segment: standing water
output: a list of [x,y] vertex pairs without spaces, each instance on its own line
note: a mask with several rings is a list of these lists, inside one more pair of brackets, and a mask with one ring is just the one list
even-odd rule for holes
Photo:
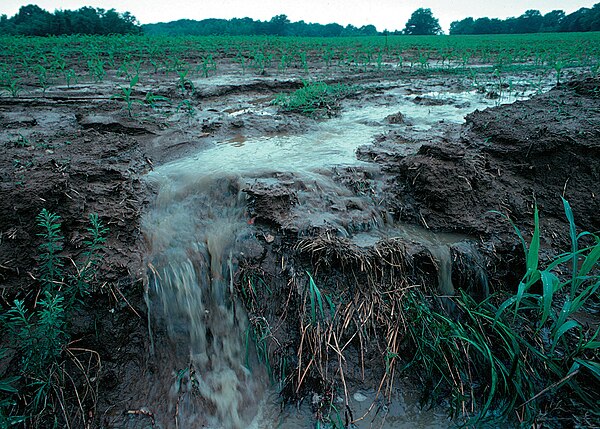
[[[145,217],[143,227],[151,249],[149,260],[150,276],[148,300],[151,327],[166,327],[173,349],[167,352],[156,350],[161,362],[172,375],[168,397],[160,398],[168,404],[164,416],[156,416],[158,425],[165,427],[197,428],[306,427],[306,416],[274,416],[272,411],[261,411],[272,422],[268,425],[257,416],[262,402],[269,402],[270,390],[268,379],[256,366],[249,369],[245,336],[248,322],[242,306],[237,303],[233,291],[233,276],[240,242],[253,239],[245,210],[245,197],[241,189],[259,178],[273,178],[277,172],[292,174],[295,179],[315,184],[314,188],[335,197],[349,192],[331,179],[330,168],[341,165],[367,165],[356,159],[355,151],[358,146],[371,142],[374,134],[382,130],[370,124],[404,108],[415,118],[430,118],[433,107],[424,108],[406,100],[404,106],[374,107],[359,109],[322,123],[317,130],[305,135],[267,137],[217,145],[192,156],[161,166],[148,175],[148,180],[157,191],[156,201]],[[440,106],[440,113],[460,123],[467,111]],[[431,416],[419,424],[417,416],[405,411],[411,427],[429,427]],[[449,267],[444,265],[440,271],[440,283],[450,288]],[[444,246],[438,246],[441,264],[448,264]],[[399,419],[390,426],[383,423],[377,427],[403,427]],[[172,362],[163,356],[172,356]],[[480,106],[475,103],[470,110]]]

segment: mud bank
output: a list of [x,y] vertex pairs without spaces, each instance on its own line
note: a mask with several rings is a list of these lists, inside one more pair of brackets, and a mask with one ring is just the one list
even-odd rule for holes
[[402,147],[411,143],[391,133],[384,136],[372,146],[361,149],[361,156],[376,161],[387,174],[382,197],[395,220],[417,224],[433,230],[462,232],[479,238],[481,250],[489,256],[490,264],[487,270],[493,278],[497,276],[496,288],[505,288],[519,280],[509,275],[522,264],[512,228],[495,211],[507,215],[527,233],[532,231],[534,203],[541,211],[543,244],[550,252],[568,249],[569,242],[567,221],[562,207],[561,196],[572,204],[577,225],[584,231],[599,231],[600,225],[597,214],[600,207],[600,200],[598,196],[600,120],[599,113],[598,80],[584,80],[562,85],[532,99],[472,113],[466,117],[466,124],[433,141],[424,142],[415,155],[403,156]]
[[[194,95],[183,92],[174,84],[165,84],[158,92],[178,101],[155,111],[135,111],[132,118],[110,97],[113,86],[60,88],[60,94],[33,94],[29,103],[0,98],[0,120],[5,150],[0,155],[1,192],[0,261],[3,307],[34,283],[37,248],[35,217],[43,207],[61,215],[65,240],[64,257],[78,258],[89,213],[96,212],[110,229],[98,283],[85,313],[69,327],[77,344],[99,352],[103,365],[98,380],[99,402],[90,406],[90,421],[100,427],[143,427],[149,423],[171,428],[183,421],[214,425],[215,416],[241,427],[250,420],[258,427],[270,427],[256,418],[261,408],[273,426],[286,419],[276,412],[279,397],[268,399],[271,385],[290,403],[306,407],[297,427],[337,406],[345,421],[360,424],[361,411],[398,413],[387,424],[447,425],[443,407],[437,415],[400,412],[417,406],[421,388],[396,377],[404,346],[395,317],[408,289],[422,287],[436,309],[452,311],[451,296],[463,289],[480,301],[492,291],[514,288],[522,274],[522,249],[510,225],[494,210],[508,215],[527,234],[531,232],[534,203],[541,209],[543,249],[549,255],[566,248],[569,233],[560,197],[570,200],[580,230],[599,231],[600,101],[597,80],[578,80],[524,101],[503,105],[480,94],[459,78],[414,78],[403,81],[371,76],[344,80],[363,84],[362,89],[343,103],[342,116],[325,122],[281,112],[270,103],[277,92],[300,87],[300,81],[253,78],[238,86],[229,79],[198,84]],[[227,348],[236,383],[247,385],[225,398],[213,387],[198,396],[198,367],[208,372],[217,365],[199,357],[203,349]],[[160,311],[181,297],[166,286],[186,284],[203,285],[214,295],[197,297],[175,317]],[[387,407],[406,390],[414,393],[405,408]],[[175,261],[165,257],[172,242],[183,243]],[[247,340],[217,343],[233,331]],[[247,358],[259,369],[256,378],[247,371]],[[215,330],[220,318],[230,321],[227,330]],[[191,326],[202,337],[190,345]],[[187,210],[172,214],[173,201]],[[362,406],[363,397],[375,405],[373,409]]]

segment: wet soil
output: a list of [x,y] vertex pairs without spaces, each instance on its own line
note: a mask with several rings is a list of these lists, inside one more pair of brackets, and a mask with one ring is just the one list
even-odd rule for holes
[[[487,293],[488,282],[474,281],[473,265],[483,268],[492,290],[513,287],[523,264],[520,246],[510,225],[495,210],[507,215],[528,234],[532,228],[534,203],[541,209],[543,250],[550,254],[566,248],[569,232],[562,208],[561,195],[570,202],[580,230],[600,231],[600,80],[581,78],[529,99],[468,114],[465,124],[443,122],[427,129],[415,128],[401,111],[372,125],[380,132],[357,151],[363,164],[324,172],[347,191],[343,196],[314,192],[314,186],[291,174],[280,173],[246,183],[240,190],[247,196],[247,221],[256,239],[245,242],[236,258],[236,287],[242,298],[242,285],[255,274],[282,293],[243,300],[251,316],[283,321],[278,332],[279,356],[293,356],[300,339],[298,321],[286,317],[286,310],[303,305],[290,291],[290,281],[309,268],[326,292],[343,291],[349,301],[365,299],[360,290],[347,289],[349,283],[436,284],[440,281],[435,259],[425,245],[405,236],[357,243],[353,238],[359,233],[399,224],[416,225],[423,230],[459,234],[470,238],[466,243],[452,238],[453,284],[483,298]],[[101,426],[132,410],[127,419],[150,419],[136,379],[160,370],[152,356],[143,291],[147,273],[146,258],[148,251],[140,222],[156,191],[145,183],[143,175],[162,164],[223,143],[242,145],[248,139],[261,136],[302,134],[318,128],[319,120],[281,112],[269,103],[277,93],[300,87],[301,79],[263,76],[217,78],[195,82],[194,93],[156,75],[139,87],[140,95],[150,91],[170,97],[171,103],[152,109],[135,105],[132,118],[118,101],[109,99],[120,81],[111,75],[101,84],[84,84],[29,91],[18,98],[0,97],[0,139],[4,147],[0,155],[0,275],[2,306],[35,290],[37,246],[41,243],[34,219],[43,207],[62,216],[65,258],[80,258],[89,213],[97,213],[110,230],[94,295],[86,301],[86,312],[71,323],[72,338],[82,346],[99,352],[104,367],[99,380],[100,402],[91,419]],[[469,84],[457,77],[381,76],[375,75],[333,76],[332,80],[363,84],[363,88],[343,105],[343,110],[367,103],[395,103],[387,91],[396,88],[420,105],[461,104],[461,100],[443,101],[428,94],[437,91],[451,92],[468,89]],[[379,352],[375,343],[360,350],[354,343],[353,378],[360,379],[358,368]],[[325,388],[311,373],[302,392],[291,385],[288,397],[298,399]],[[155,332],[155,344],[168,346],[165,329]],[[380,379],[383,368],[373,368],[372,382]],[[361,364],[357,356],[367,353]]]
[[466,117],[466,125],[450,130],[441,138],[423,143],[416,154],[404,156],[402,148],[408,142],[393,133],[383,136],[372,146],[362,148],[359,156],[376,161],[387,174],[382,195],[388,209],[396,220],[417,224],[435,230],[460,232],[479,237],[481,250],[488,255],[490,262],[488,270],[497,288],[505,288],[516,280],[510,276],[521,263],[520,254],[512,228],[498,212],[509,216],[528,235],[532,230],[534,204],[540,211],[543,245],[549,252],[569,249],[569,231],[561,197],[571,204],[579,230],[595,232],[600,230],[600,222],[597,215],[600,205],[598,180],[600,176],[600,103],[597,90],[599,82],[593,78],[562,85],[532,99],[474,112]]

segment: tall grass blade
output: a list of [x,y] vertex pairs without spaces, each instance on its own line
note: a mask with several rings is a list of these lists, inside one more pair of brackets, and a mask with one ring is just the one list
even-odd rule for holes
[[592,268],[596,266],[600,257],[600,243],[597,243],[588,254],[582,264],[580,269],[578,273],[579,277],[584,277],[588,275]]
[[311,304],[311,315],[313,323],[316,322],[317,311],[317,305],[322,317],[324,317],[324,312],[323,308],[322,295],[313,278],[309,272],[306,272],[309,277],[309,292]]
[[569,223],[569,229],[571,241],[572,267],[572,279],[571,286],[570,299],[573,300],[578,286],[577,278],[578,266],[578,242],[575,223],[573,213],[570,205],[567,200],[561,197],[563,204],[565,213]]
[[569,309],[571,314],[577,311],[584,305],[588,298],[595,295],[597,291],[600,287],[600,280],[598,282],[589,286],[578,296],[573,300]]
[[539,213],[536,205],[534,212],[534,232],[529,248],[527,256],[527,271],[533,273],[538,269],[539,261],[540,236],[539,221]]
[[577,321],[573,320],[568,320],[557,328],[554,336],[552,349],[553,351],[556,347],[561,337],[569,330],[578,327],[580,327],[580,325]]
[[599,362],[581,359],[576,358],[575,361],[576,362],[590,370],[595,377],[599,380],[600,380],[600,364]]

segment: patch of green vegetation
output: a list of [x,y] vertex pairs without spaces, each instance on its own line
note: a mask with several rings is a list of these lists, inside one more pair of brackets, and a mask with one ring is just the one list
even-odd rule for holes
[[[582,404],[591,410],[596,410],[600,399],[597,384],[600,379],[600,328],[585,326],[577,319],[577,313],[598,305],[600,238],[587,232],[577,234],[572,212],[568,203],[564,200],[565,212],[570,224],[571,249],[548,262],[544,268],[540,266],[540,232],[537,208],[535,214],[535,229],[528,247],[520,231],[514,227],[524,246],[527,270],[515,293],[507,296],[495,295],[479,303],[463,292],[455,301],[461,317],[454,318],[434,310],[424,295],[414,288],[405,296],[404,309],[407,319],[411,321],[407,326],[407,335],[415,351],[412,359],[404,368],[416,367],[431,387],[429,393],[449,398],[456,415],[474,414],[477,425],[483,421],[517,417],[526,426],[534,425],[540,414],[562,408],[568,412]],[[594,243],[580,249],[579,242],[587,239]]]
[[[67,269],[62,254],[64,238],[61,231],[61,221],[58,215],[43,209],[36,218],[37,226],[42,230],[37,235],[44,240],[39,246],[38,267],[35,277],[40,289],[38,293],[28,294],[26,299],[16,299],[10,307],[4,309],[0,315],[0,325],[8,340],[0,351],[0,359],[10,359],[11,364],[18,363],[0,381],[0,389],[6,397],[0,401],[0,428],[9,427],[29,420],[32,427],[40,427],[49,424],[57,427],[71,420],[67,405],[66,391],[74,388],[77,399],[95,399],[86,397],[92,382],[87,370],[76,357],[69,345],[68,325],[74,311],[81,302],[82,298],[90,293],[108,230],[94,213],[89,216],[90,224],[87,230],[88,237],[84,242],[83,260],[73,265],[73,269]],[[75,381],[82,376],[87,381],[86,394],[79,395]],[[87,417],[81,408],[80,420],[86,421]],[[74,367],[84,374],[71,374]],[[87,350],[91,355],[98,356],[91,351]],[[66,364],[70,359],[74,365]]]
[[358,86],[342,84],[328,84],[324,82],[309,82],[305,81],[303,87],[288,95],[281,94],[272,102],[281,107],[284,111],[300,113],[304,115],[315,116],[333,116],[340,110],[340,100],[358,91]]

